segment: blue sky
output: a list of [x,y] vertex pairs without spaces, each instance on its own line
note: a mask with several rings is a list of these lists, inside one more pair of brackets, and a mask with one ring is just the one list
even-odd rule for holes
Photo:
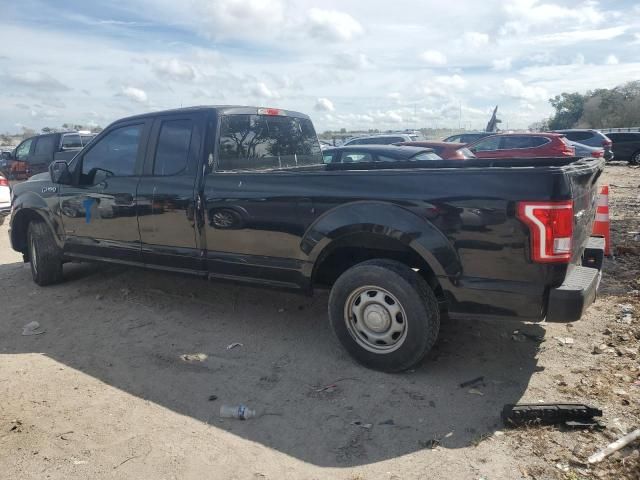
[[72,123],[104,126],[115,119],[134,113],[192,105],[221,103],[278,106],[310,113],[318,130],[342,128],[483,127],[494,105],[499,104],[504,127],[522,128],[550,114],[548,98],[564,91],[586,91],[640,79],[640,4],[633,1],[549,1],[540,0],[470,1],[399,0],[395,2],[278,0],[105,0],[98,2],[25,0],[5,4],[0,22],[0,131],[20,131],[22,126],[37,128]]

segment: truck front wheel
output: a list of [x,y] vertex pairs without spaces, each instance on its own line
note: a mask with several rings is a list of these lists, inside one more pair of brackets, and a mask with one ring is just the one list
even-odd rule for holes
[[47,225],[43,221],[37,220],[29,222],[27,237],[28,245],[27,245],[33,279],[36,284],[43,286],[59,283],[63,280],[62,260],[60,250],[56,244],[53,234]]
[[331,327],[339,340],[349,353],[360,363],[370,368],[390,372],[399,372],[410,368],[420,363],[436,341],[440,322],[438,303],[433,291],[422,277],[404,264],[390,260],[378,259],[358,264],[344,272],[333,285],[329,300],[329,315]]

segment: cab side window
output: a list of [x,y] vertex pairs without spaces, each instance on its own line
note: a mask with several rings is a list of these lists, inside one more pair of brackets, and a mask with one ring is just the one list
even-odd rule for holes
[[164,121],[160,129],[154,163],[153,174],[163,176],[176,175],[182,172],[186,169],[188,160],[193,129],[193,122],[188,119],[174,120]]
[[130,176],[134,175],[139,146],[144,124],[135,124],[114,129],[96,143],[93,146],[83,157],[82,164],[82,175],[92,177],[96,170],[104,170],[108,175],[115,176]]

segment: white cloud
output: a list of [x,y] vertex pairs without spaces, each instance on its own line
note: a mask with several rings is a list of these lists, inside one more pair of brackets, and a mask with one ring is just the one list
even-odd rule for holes
[[50,74],[38,71],[27,71],[23,72],[12,72],[7,75],[8,79],[10,82],[21,86],[35,88],[42,90],[68,90],[68,88],[59,81],[50,75]]
[[125,97],[135,102],[143,104],[148,102],[148,98],[147,94],[144,90],[134,87],[130,86],[122,87],[120,94]]
[[368,56],[363,53],[355,53],[343,52],[335,55],[333,65],[339,68],[344,69],[361,70],[369,68],[373,65],[372,64]]
[[463,39],[468,46],[474,49],[477,49],[488,45],[489,41],[489,35],[485,33],[475,32],[467,32],[463,35]]
[[272,99],[276,99],[280,97],[278,93],[269,88],[264,82],[258,82],[250,87],[251,94],[257,97],[261,98]]
[[503,90],[506,95],[513,98],[525,100],[533,102],[538,101],[544,101],[549,98],[549,94],[544,88],[537,86],[524,85],[521,81],[515,78],[508,78],[503,81]]
[[505,58],[494,59],[492,62],[492,66],[493,70],[498,71],[506,71],[510,70],[512,65],[512,61],[511,57],[503,57]]
[[534,28],[557,28],[562,31],[588,26],[595,26],[604,23],[606,19],[606,13],[598,9],[598,2],[588,0],[580,4],[571,6],[565,6],[552,3],[543,3],[538,0],[510,0],[503,3],[503,9],[509,19],[503,26],[499,32],[504,35],[513,34],[523,34]]
[[325,10],[317,8],[312,8],[309,12],[310,31],[313,36],[324,39],[334,41],[348,41],[364,33],[364,29],[360,23],[350,15],[346,13],[334,10]]
[[464,78],[457,74],[449,76],[436,76],[435,79],[436,83],[440,84],[443,88],[449,88],[455,90],[461,90],[465,88],[467,83]]
[[605,62],[606,65],[617,65],[620,63],[618,58],[615,55],[611,54],[606,57]]
[[435,50],[427,50],[420,54],[420,59],[424,62],[429,65],[436,66],[444,66],[447,62],[447,58],[444,54],[439,51]]
[[536,36],[533,40],[539,44],[552,45],[555,47],[567,46],[584,42],[594,42],[611,40],[625,34],[627,27],[623,26],[600,29],[587,29],[572,31],[563,31],[545,34]]
[[182,81],[193,81],[196,75],[195,70],[191,65],[175,58],[172,58],[167,60],[160,60],[153,64],[152,69],[159,75],[173,80]]
[[149,1],[149,7],[156,11],[160,6],[164,8],[171,20],[194,24],[209,37],[214,38],[236,37],[251,38],[261,37],[266,35],[277,36],[286,20],[286,13],[287,7],[283,0],[218,0],[214,1],[202,0],[190,0],[187,5],[171,2],[165,2]]
[[334,105],[332,101],[326,98],[318,98],[314,107],[316,111],[333,112],[335,109]]

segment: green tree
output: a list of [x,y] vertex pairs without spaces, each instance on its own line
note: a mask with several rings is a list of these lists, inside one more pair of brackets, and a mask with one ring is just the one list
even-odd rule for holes
[[550,99],[549,101],[555,110],[555,115],[549,121],[549,128],[553,130],[571,128],[575,126],[579,121],[583,114],[584,106],[587,96],[576,92],[572,93],[565,92]]

